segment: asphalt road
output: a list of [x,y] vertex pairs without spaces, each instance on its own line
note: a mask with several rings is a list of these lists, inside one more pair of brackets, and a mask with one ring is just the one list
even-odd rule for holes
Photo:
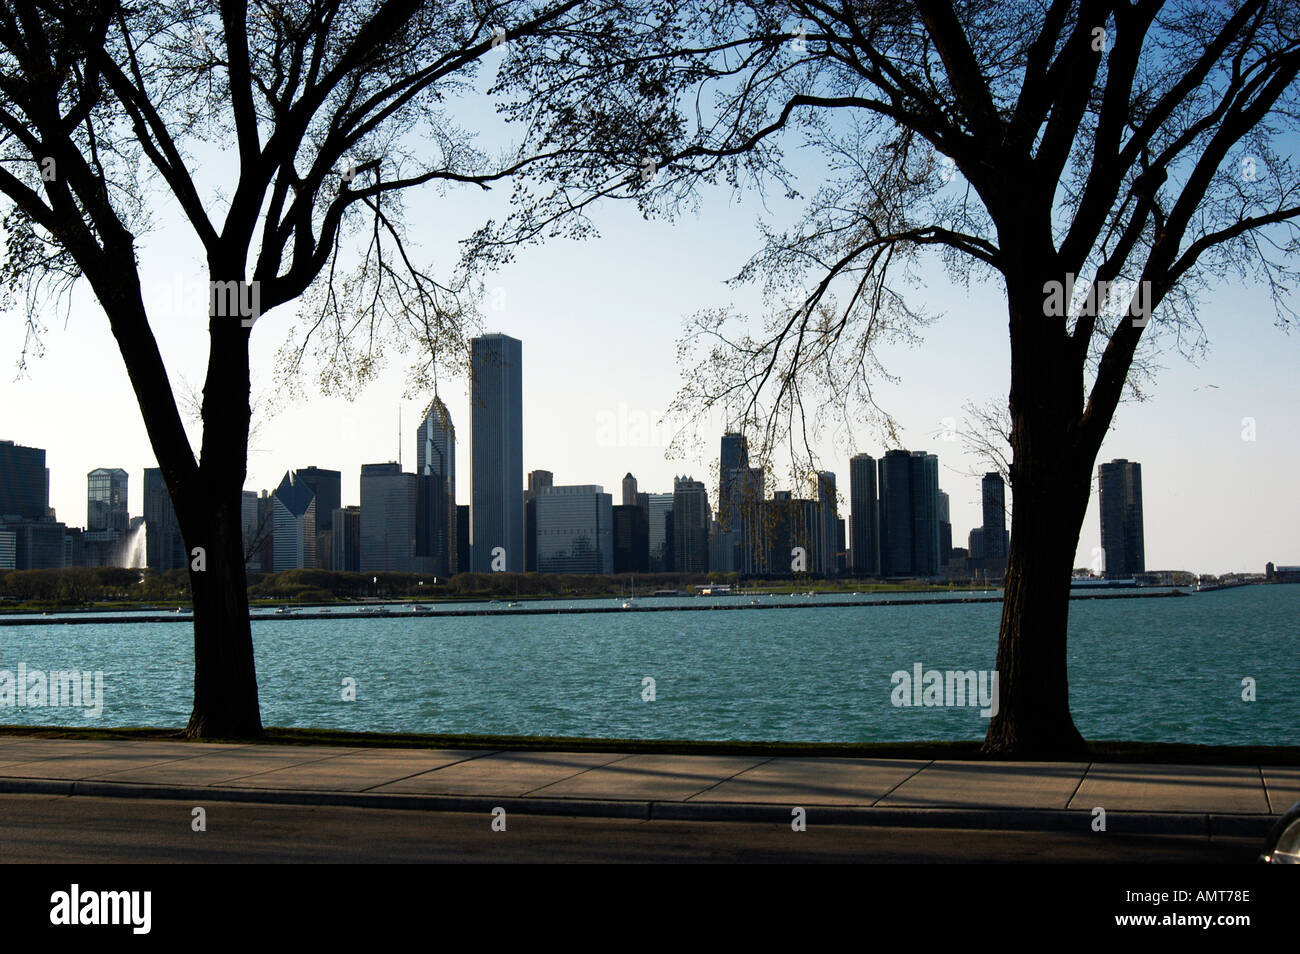
[[180,801],[0,794],[0,862],[96,863],[533,862],[817,862],[884,863],[892,862],[1251,863],[1259,851],[1258,840],[1086,833],[1074,834],[810,825],[806,832],[793,832],[789,825],[571,818],[515,814],[506,818],[506,831],[493,831],[490,815],[333,807],[211,802],[206,804],[206,832],[192,830],[194,805]]

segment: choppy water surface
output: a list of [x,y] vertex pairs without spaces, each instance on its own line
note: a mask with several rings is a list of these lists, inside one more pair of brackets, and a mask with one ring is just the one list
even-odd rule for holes
[[[749,611],[435,617],[253,621],[264,723],[272,725],[356,730],[575,736],[808,741],[868,741],[981,738],[987,724],[975,708],[896,707],[891,703],[892,673],[911,669],[981,670],[994,668],[999,604],[814,608],[820,597],[807,599],[808,608]],[[1274,585],[1198,594],[1186,598],[1083,600],[1071,603],[1069,652],[1072,708],[1080,730],[1090,738],[1229,744],[1300,745],[1300,586]],[[192,631],[185,623],[121,623],[0,627],[0,670],[103,670],[105,708],[97,720],[77,709],[0,707],[0,724],[180,725],[187,720],[192,696]],[[1242,701],[1242,679],[1256,679],[1257,701]],[[343,681],[356,680],[356,702],[343,702]],[[644,678],[654,678],[655,701],[643,701]],[[605,601],[571,601],[576,607]]]

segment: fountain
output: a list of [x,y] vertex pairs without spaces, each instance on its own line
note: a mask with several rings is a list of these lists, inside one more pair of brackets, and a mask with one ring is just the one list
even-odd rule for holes
[[146,529],[147,525],[143,520],[131,528],[124,535],[119,553],[122,567],[143,569],[147,566],[146,535]]

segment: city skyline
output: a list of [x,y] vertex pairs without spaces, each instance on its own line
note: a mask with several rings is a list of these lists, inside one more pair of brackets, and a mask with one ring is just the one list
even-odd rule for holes
[[[1221,393],[1230,379],[1175,359],[1158,380],[1153,401],[1123,406],[1098,460],[1123,457],[1142,460],[1161,493],[1147,500],[1148,565],[1218,572],[1254,569],[1265,561],[1300,562],[1282,527],[1300,524],[1300,508],[1283,492],[1287,467],[1300,470],[1294,422],[1276,409],[1300,393],[1294,380],[1279,371],[1288,355],[1297,353],[1296,340],[1270,327],[1266,314],[1255,307],[1242,314],[1277,346],[1260,354],[1241,337],[1227,336],[1210,355],[1211,363],[1233,366],[1260,359],[1259,373],[1252,376],[1239,367],[1238,390],[1248,385],[1257,396],[1272,387],[1272,397],[1241,401],[1239,409],[1225,410]],[[707,471],[712,441],[703,440],[696,458],[664,458],[670,431],[656,426],[671,393],[661,387],[662,404],[638,399],[645,389],[603,390],[587,402],[561,391],[538,396],[538,376],[555,361],[554,343],[540,335],[529,351],[536,356],[524,370],[524,388],[529,397],[524,432],[524,469],[551,469],[562,483],[589,482],[615,488],[630,469],[647,492],[670,492],[672,475],[694,467],[711,482],[717,477]],[[396,406],[415,419],[432,394],[403,398],[400,370],[395,367],[354,402],[318,397],[285,407],[262,422],[250,453],[248,490],[274,489],[290,461],[315,461],[345,472],[344,503],[358,504],[360,464],[398,457],[390,433],[379,421],[394,418]],[[33,365],[33,381],[0,383],[0,395],[37,390],[36,400],[20,399],[35,412],[6,422],[6,439],[50,450],[51,502],[64,523],[83,524],[84,474],[99,466],[119,466],[135,474],[155,464],[123,373],[112,363],[95,362],[95,372],[121,378],[116,388],[103,391],[108,410],[121,427],[70,435],[67,423],[43,432],[35,424],[49,420],[59,401],[40,398],[51,389],[50,373],[62,359],[55,354]],[[942,461],[940,485],[951,492],[953,527],[978,527],[981,502],[976,481],[968,483],[966,471],[987,469],[947,435],[945,427],[963,419],[958,395],[939,403],[924,395],[915,403],[935,414],[917,423],[924,410],[907,415],[907,402],[890,402],[905,423],[905,443],[937,451]],[[1205,499],[1230,499],[1239,485],[1250,485],[1278,498],[1282,517],[1266,521],[1250,510],[1225,509],[1206,514],[1205,532],[1195,533],[1182,517],[1186,507]],[[1086,567],[1101,540],[1095,483],[1074,563]],[[1197,427],[1207,428],[1216,451],[1213,467],[1193,466],[1189,449]],[[452,379],[443,392],[458,395],[458,419],[469,420],[469,402],[464,381]],[[849,452],[836,449],[823,457],[825,469],[847,474]],[[881,457],[883,446],[866,436],[856,449]],[[414,459],[414,435],[402,431],[402,457]],[[140,483],[131,481],[131,513],[141,513]],[[467,453],[460,454],[456,481],[468,487]],[[1191,397],[1182,403],[1160,397],[1177,386]],[[1258,421],[1256,440],[1242,439]]]

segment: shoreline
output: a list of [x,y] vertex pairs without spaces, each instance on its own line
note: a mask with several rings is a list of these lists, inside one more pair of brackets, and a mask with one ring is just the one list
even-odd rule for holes
[[[917,605],[962,605],[980,603],[1003,603],[1001,595],[942,598],[894,599],[864,601],[824,600],[817,602],[747,603],[740,604],[716,602],[695,606],[650,606],[550,607],[522,606],[514,608],[465,610],[410,609],[429,605],[416,602],[405,603],[402,610],[348,610],[324,613],[250,614],[250,621],[307,621],[353,619],[407,619],[461,617],[650,613],[657,612],[695,612],[835,608],[866,608]],[[77,618],[51,618],[33,615],[42,611],[25,611],[23,616],[0,617],[0,626],[78,625],[158,623],[186,623],[194,621],[192,613],[124,617],[88,614]],[[1193,595],[1176,589],[1157,592],[1123,589],[1111,593],[1072,592],[1069,600],[1088,600],[1158,598],[1179,598]],[[342,604],[316,604],[331,608]]]

